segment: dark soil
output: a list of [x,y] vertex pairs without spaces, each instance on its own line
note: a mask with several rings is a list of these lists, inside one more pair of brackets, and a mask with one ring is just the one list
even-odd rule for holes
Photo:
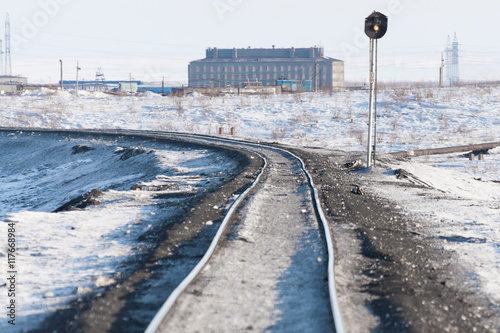
[[[126,270],[113,278],[119,282],[73,302],[68,309],[60,310],[49,316],[35,332],[143,332],[169,295],[197,263],[208,247],[233,199],[231,195],[243,192],[251,183],[261,169],[262,161],[258,156],[245,151],[231,150],[205,146],[204,149],[217,149],[233,158],[239,165],[234,174],[225,175],[225,182],[216,190],[209,192],[201,192],[191,196],[187,204],[179,208],[179,215],[173,218],[176,222],[166,221],[164,228],[157,228],[141,236],[140,240],[147,240],[153,243],[152,250],[141,256],[137,256],[134,262],[129,262]],[[205,223],[212,220],[210,226]]]
[[[478,295],[463,289],[468,274],[454,265],[456,255],[440,248],[435,238],[431,238],[412,231],[411,226],[416,222],[396,211],[394,204],[375,196],[363,189],[362,181],[358,175],[345,168],[343,164],[353,159],[341,152],[326,153],[309,149],[295,149],[294,153],[302,157],[317,186],[325,213],[329,217],[334,241],[337,245],[336,237],[344,237],[343,241],[353,243],[358,251],[348,252],[336,249],[336,267],[355,276],[365,276],[363,284],[354,286],[355,292],[345,285],[337,285],[339,295],[350,295],[359,290],[364,301],[362,305],[378,318],[378,324],[372,332],[499,332],[497,314],[489,303]],[[47,319],[37,332],[142,332],[166,298],[183,277],[179,276],[168,283],[162,278],[173,266],[168,262],[177,260],[188,262],[187,268],[194,264],[202,254],[202,247],[192,245],[210,238],[220,222],[232,194],[241,192],[246,188],[261,166],[261,160],[245,152],[234,151],[234,157],[240,161],[240,174],[228,176],[227,182],[217,191],[194,196],[190,206],[183,209],[174,225],[145,236],[155,242],[154,251],[130,264],[132,272],[119,278],[119,283],[91,296],[76,300],[70,309],[59,311]],[[346,320],[346,332],[359,331],[356,327],[363,324]],[[358,304],[353,300],[353,308],[341,309],[346,312],[355,312]],[[213,221],[213,226],[207,227],[206,221]]]
[[[443,250],[433,238],[424,236],[411,230],[415,222],[395,209],[394,204],[364,191],[352,191],[362,187],[362,181],[356,172],[344,167],[345,163],[353,159],[341,152],[325,154],[311,149],[293,151],[302,157],[320,190],[323,207],[331,219],[331,226],[334,242],[336,237],[348,237],[347,242],[356,242],[359,252],[341,255],[335,254],[336,266],[350,272],[351,276],[364,275],[369,282],[355,287],[367,295],[364,303],[380,322],[373,332],[496,332],[500,330],[497,314],[487,300],[463,287],[468,279],[468,272],[463,271],[453,263],[457,261],[454,254]],[[337,285],[339,295],[352,292],[344,286]],[[354,327],[360,323],[347,323],[346,331],[357,331]],[[341,234],[334,231],[341,229],[350,231]],[[354,307],[343,311],[357,311]]]

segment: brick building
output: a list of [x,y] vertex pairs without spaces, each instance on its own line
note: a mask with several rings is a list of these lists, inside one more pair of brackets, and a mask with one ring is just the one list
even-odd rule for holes
[[240,87],[250,84],[256,84],[267,86],[274,86],[278,80],[308,80],[312,82],[312,90],[344,89],[344,62],[333,58],[325,57],[323,47],[301,48],[284,48],[278,49],[274,47],[270,49],[235,49],[226,49],[210,48],[206,50],[206,58],[190,62],[188,67],[189,77],[189,87],[194,88],[225,87],[225,86]]

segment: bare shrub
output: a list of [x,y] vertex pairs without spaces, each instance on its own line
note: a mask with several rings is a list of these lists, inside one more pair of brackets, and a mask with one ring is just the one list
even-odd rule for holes
[[353,104],[351,104],[347,106],[347,113],[346,115],[347,119],[351,119],[352,122],[353,118],[354,109],[352,105]]
[[395,145],[399,140],[399,135],[396,133],[392,133],[389,138],[389,144],[391,145]]
[[456,133],[460,134],[461,136],[465,137],[469,135],[471,131],[472,130],[468,129],[466,125],[461,125],[456,129]]
[[361,145],[363,145],[365,142],[365,134],[364,130],[353,127],[351,127],[349,131],[349,137],[353,138],[354,139]]
[[213,116],[214,108],[211,98],[206,96],[200,96],[198,99],[201,110],[202,108],[202,113],[204,117],[210,118]]
[[178,115],[181,117],[183,116],[185,111],[184,104],[184,100],[180,97],[174,97],[174,104],[176,107]]
[[185,128],[187,132],[192,133],[198,133],[199,131],[199,125],[192,121],[188,121],[190,122],[185,123]]
[[443,114],[442,113],[440,118],[441,122],[441,125],[442,129],[447,129],[449,125],[449,121],[447,116]]
[[383,132],[379,132],[376,137],[377,143],[380,144],[384,143],[385,135],[385,133]]
[[301,92],[295,92],[297,93],[292,93],[293,98],[296,103],[301,103],[303,102],[302,97],[303,97],[303,93]]
[[395,131],[397,131],[399,127],[399,119],[400,118],[396,117],[394,119],[393,117],[392,124],[392,129]]
[[386,115],[390,117],[392,114],[390,106],[391,104],[387,101],[386,100],[383,104],[385,112]]
[[408,88],[394,88],[394,89],[390,91],[390,94],[395,103],[402,104],[408,103],[409,101],[409,92]]
[[163,122],[159,124],[156,126],[156,130],[161,131],[173,131],[175,130],[174,127],[171,122],[167,121],[168,122]]
[[414,98],[415,96],[415,100],[418,104],[422,104],[424,97],[423,92],[419,89],[415,89],[413,92]]
[[287,129],[284,127],[278,127],[280,128],[276,128],[272,129],[271,133],[271,137],[273,141],[280,141],[284,139],[287,134]]
[[242,108],[245,107],[250,107],[252,105],[251,102],[250,98],[247,96],[243,96],[243,94],[240,98],[240,104]]
[[[341,118],[341,110],[336,108],[332,111],[332,115],[334,120],[340,120]],[[352,111],[351,114],[352,116]]]
[[308,110],[301,110],[303,111],[294,114],[289,121],[289,125],[292,126],[300,125],[304,125],[318,122],[318,120],[316,116],[312,111]]

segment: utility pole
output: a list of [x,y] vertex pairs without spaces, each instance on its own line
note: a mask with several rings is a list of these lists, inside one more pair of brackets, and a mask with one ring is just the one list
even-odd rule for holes
[[368,139],[367,160],[367,168],[370,168],[375,159],[376,135],[376,129],[375,125],[376,121],[376,95],[377,73],[377,55],[378,39],[384,36],[387,30],[387,16],[381,13],[375,11],[365,19],[365,33],[370,39],[370,73],[369,80],[370,84],[369,105]]
[[317,92],[318,92],[318,63],[316,60],[315,64],[314,81],[314,91]]
[[4,52],[3,51],[2,41],[0,38],[0,75],[4,75],[4,68],[3,63],[4,65],[3,56]]
[[61,90],[64,90],[63,83],[63,64],[62,60],[58,60],[60,61],[60,86]]
[[441,62],[440,71],[439,84],[439,88],[443,88],[444,86],[444,57],[442,52],[441,55]]
[[376,88],[377,66],[377,39],[370,38],[370,59],[369,92],[369,115],[368,132],[368,136],[367,167],[369,168],[374,160],[376,139],[376,132],[374,124],[376,120],[374,117],[376,106]]
[[78,92],[79,94],[78,89],[79,91],[78,81],[78,77],[79,71],[81,68],[79,66],[79,61],[77,61],[76,74],[76,95],[78,98]]
[[12,76],[11,52],[11,37],[10,22],[9,13],[6,14],[5,25],[5,53],[6,57],[5,62],[5,75],[10,76]]

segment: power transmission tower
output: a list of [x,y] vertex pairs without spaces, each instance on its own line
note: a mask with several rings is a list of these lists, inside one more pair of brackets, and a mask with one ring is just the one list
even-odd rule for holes
[[446,81],[448,85],[453,86],[457,85],[459,82],[459,45],[457,37],[455,32],[453,43],[448,35],[447,45],[445,51],[446,58],[445,63],[445,67]]
[[3,59],[4,50],[3,52],[3,46],[2,44],[3,42],[0,38],[0,65],[1,63],[0,68],[0,75],[4,75],[4,71],[3,64],[4,64]]
[[102,69],[99,67],[96,73],[96,76],[94,88],[95,91],[108,91],[108,89],[104,75]]
[[11,45],[10,20],[8,12],[6,15],[5,26],[5,53],[6,57],[5,62],[5,75],[10,76],[12,76],[11,54]]

